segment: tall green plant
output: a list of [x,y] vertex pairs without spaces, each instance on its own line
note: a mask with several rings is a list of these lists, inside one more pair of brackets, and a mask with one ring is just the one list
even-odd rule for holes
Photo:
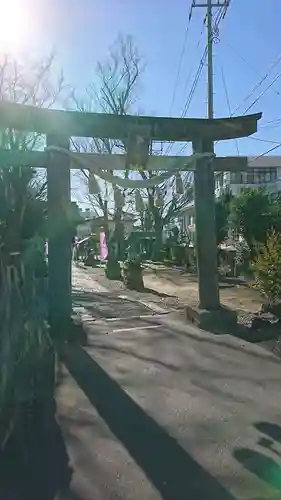
[[215,209],[216,211],[216,236],[218,245],[222,243],[228,235],[229,223],[229,218],[233,196],[230,192],[227,191],[220,196],[216,201]]
[[273,231],[268,234],[266,243],[260,250],[253,264],[256,279],[255,286],[266,300],[269,306],[281,301],[281,234]]

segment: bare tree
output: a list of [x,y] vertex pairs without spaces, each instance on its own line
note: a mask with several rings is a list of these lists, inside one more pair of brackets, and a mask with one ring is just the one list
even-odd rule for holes
[[[134,112],[134,107],[137,101],[140,79],[144,66],[136,45],[131,35],[126,36],[119,36],[109,51],[108,57],[103,61],[97,64],[96,72],[97,82],[88,86],[81,99],[74,92],[72,98],[76,109],[83,111],[99,111],[112,114],[121,115]],[[120,196],[125,199],[125,206],[116,202],[116,187],[104,182],[101,186],[101,193],[87,196],[88,201],[96,213],[103,214],[105,232],[109,237],[108,222],[110,215],[115,222],[115,238],[119,246],[122,247],[124,229],[123,224],[123,213],[131,204],[130,191],[123,189]],[[125,152],[126,146],[124,142],[112,140],[95,138],[91,140],[77,140],[73,142],[76,150],[105,154],[121,153]],[[79,175],[84,180],[88,181],[89,173],[83,170]],[[119,248],[121,255],[123,248]],[[123,175],[128,176],[128,171]]]
[[[33,61],[25,59],[23,60],[15,59],[8,55],[4,57],[0,63],[0,101],[7,101],[21,104],[32,105],[39,107],[50,108],[55,104],[63,104],[66,97],[71,90],[65,83],[63,72],[56,70],[55,54],[51,54],[43,59]],[[0,148],[26,150],[39,149],[44,146],[44,139],[41,134],[33,133],[29,133],[8,128],[0,132]],[[25,176],[32,188],[33,192],[40,196],[44,193],[46,185],[45,180],[45,174],[42,172],[38,172],[34,176],[34,170],[30,169],[26,169]]]
[[[167,225],[176,220],[182,210],[189,201],[193,199],[193,191],[192,180],[189,175],[182,175],[182,193],[177,193],[175,178],[173,177],[160,185],[148,188],[142,192],[142,199],[145,200],[141,217],[144,230],[155,232],[155,240],[152,258],[158,260],[160,256],[162,245],[163,230]],[[146,180],[154,176],[160,174],[158,172],[140,170],[139,173],[143,180]]]

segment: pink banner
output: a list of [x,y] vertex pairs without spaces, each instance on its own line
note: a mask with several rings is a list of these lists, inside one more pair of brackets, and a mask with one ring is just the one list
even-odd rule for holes
[[106,259],[108,254],[108,250],[106,241],[106,237],[105,232],[100,232],[100,258],[101,260],[105,260]]

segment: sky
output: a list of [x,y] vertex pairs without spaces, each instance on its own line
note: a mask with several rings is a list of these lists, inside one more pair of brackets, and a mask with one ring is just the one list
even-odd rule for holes
[[[189,23],[190,0],[0,0],[0,29],[9,40],[0,40],[3,49],[9,48],[25,51],[37,57],[55,48],[58,56],[58,64],[63,67],[68,81],[81,92],[93,80],[96,64],[106,58],[109,48],[120,34],[132,34],[146,65],[141,81],[138,107],[143,113],[161,116],[181,116],[206,43],[206,30],[203,24],[205,9],[196,8]],[[225,18],[220,24],[219,43],[214,44],[214,91],[215,117],[228,116],[240,105],[236,113],[241,115],[266,88],[281,71],[281,61],[253,94],[252,90],[266,74],[271,66],[281,55],[280,34],[281,0],[232,0]],[[248,112],[263,112],[263,117],[259,124],[259,131],[254,137],[237,141],[222,141],[215,147],[218,155],[260,155],[281,142],[281,124],[272,122],[280,117],[281,101],[281,76],[276,82]],[[205,66],[187,113],[186,117],[206,117],[207,107],[207,74]],[[182,64],[179,72],[180,55],[183,51]],[[272,153],[281,155],[281,148]],[[183,50],[183,45],[187,28],[186,43]],[[245,99],[250,93],[250,99]]]

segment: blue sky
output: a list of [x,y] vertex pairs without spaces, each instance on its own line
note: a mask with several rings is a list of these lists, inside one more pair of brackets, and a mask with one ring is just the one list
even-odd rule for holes
[[[120,33],[133,35],[146,63],[146,70],[143,76],[139,107],[147,114],[169,115],[172,96],[189,13],[190,0],[36,0],[21,0],[33,5],[33,22],[37,20],[37,42],[33,45],[37,51],[56,47],[60,64],[64,67],[68,80],[80,90],[91,81],[97,61],[106,57],[108,48]],[[222,67],[227,87],[230,104],[232,111],[239,105],[265,73],[274,60],[281,54],[280,43],[280,34],[281,4],[280,0],[232,0],[227,16],[221,24],[220,37],[221,41],[214,47],[215,116],[227,116],[229,112],[222,77]],[[181,116],[205,43],[205,31],[200,39],[203,23],[203,9],[194,9],[193,17],[189,29],[183,63],[172,111],[173,116]],[[250,112],[263,111],[264,115],[263,124],[280,117],[281,97],[270,88]],[[206,116],[206,72],[204,71],[188,112],[188,116]],[[250,139],[239,140],[240,154],[260,154],[271,147],[271,143],[264,143]],[[264,139],[281,142],[281,128],[272,128],[269,124],[259,131],[257,137]],[[242,113],[272,80],[281,68],[281,63],[252,97],[238,110]],[[220,143],[216,152],[222,154],[236,154],[236,143]],[[281,93],[281,77],[272,88]],[[241,56],[253,66],[254,70],[241,60]],[[193,78],[186,81],[191,69]],[[30,33],[30,41],[32,37],[32,27]]]
[[[26,19],[30,21],[26,43],[30,52],[45,52],[55,47],[59,58],[59,64],[64,67],[68,81],[80,90],[91,81],[97,61],[106,57],[108,48],[120,33],[133,35],[146,64],[146,70],[143,76],[138,107],[146,114],[166,115],[181,116],[206,40],[205,29],[200,39],[203,23],[204,10],[199,8],[194,10],[188,33],[182,68],[172,109],[171,103],[188,17],[191,0],[16,0],[26,6]],[[281,53],[280,34],[281,4],[280,0],[232,0],[226,17],[220,25],[220,42],[214,46],[214,58],[215,116],[229,116],[229,111],[222,76],[224,72],[230,106],[232,111],[241,103]],[[281,142],[281,129],[268,122],[280,117],[281,101],[281,77],[252,108],[251,112],[262,111],[264,115],[256,138],[272,141]],[[189,117],[206,116],[206,73],[205,68],[188,112]],[[275,145],[251,139],[239,140],[239,154],[256,155],[261,154]],[[281,70],[281,62],[264,83],[238,111],[242,113]],[[237,154],[235,141],[219,143],[216,150],[219,154]],[[191,80],[186,80],[191,69]],[[281,154],[281,148],[275,152]]]

